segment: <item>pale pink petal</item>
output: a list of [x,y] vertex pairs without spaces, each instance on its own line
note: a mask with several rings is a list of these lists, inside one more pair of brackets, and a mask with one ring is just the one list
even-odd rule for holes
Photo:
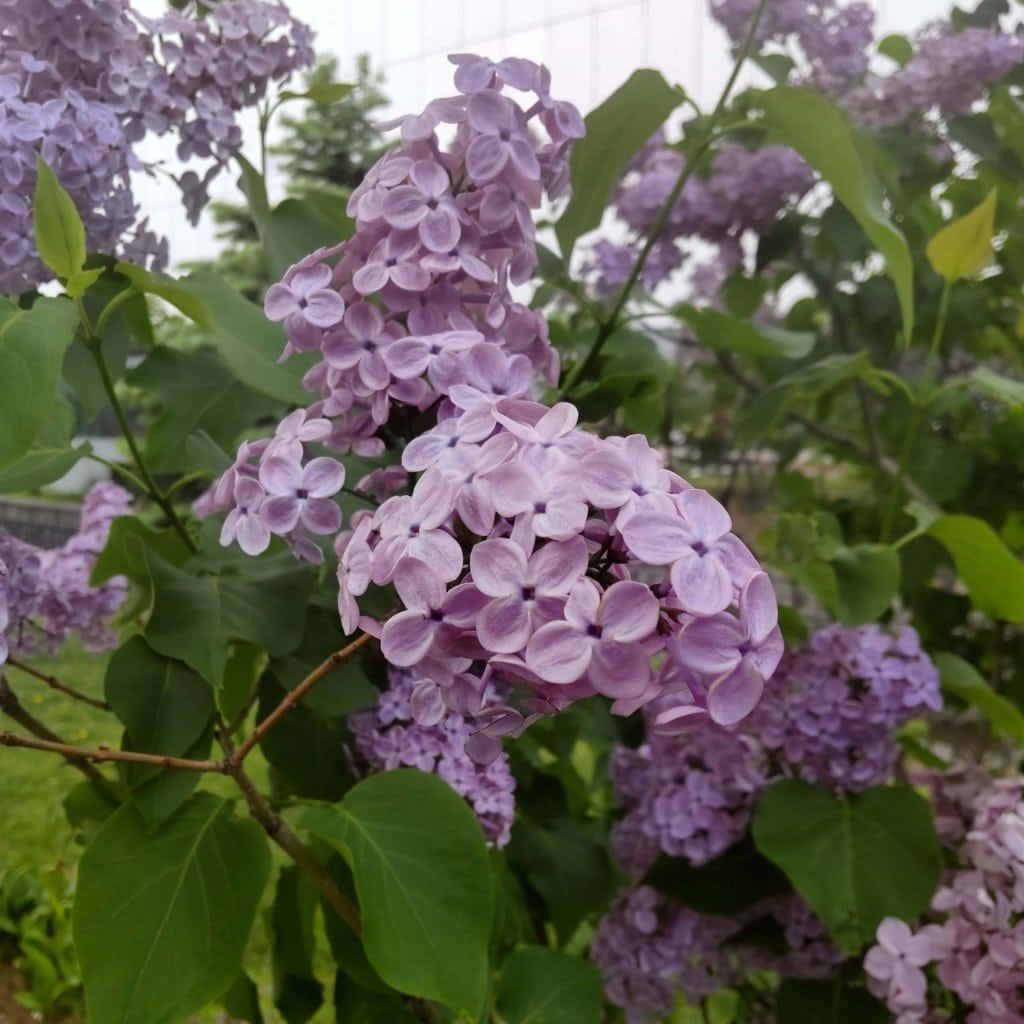
[[581,537],[574,537],[568,541],[548,543],[531,557],[529,567],[530,578],[539,591],[548,595],[566,595],[578,579],[582,577],[587,567],[588,559],[586,544]]
[[542,488],[541,480],[536,470],[520,462],[508,462],[499,466],[487,475],[486,480],[491,492],[492,501],[498,513],[504,516],[512,516],[532,508],[535,496],[541,492]]
[[341,508],[328,498],[312,498],[302,503],[303,507],[300,516],[301,525],[314,534],[327,535],[336,533],[340,528],[342,520]]
[[761,572],[752,577],[741,593],[739,605],[742,620],[746,626],[748,635],[753,643],[758,644],[765,638],[778,623],[778,615],[777,600],[769,578],[765,573]]
[[728,513],[723,506],[706,491],[694,488],[683,492],[676,499],[677,506],[691,525],[696,536],[707,543],[713,542],[731,530],[732,524]]
[[594,646],[590,663],[587,671],[589,679],[598,691],[614,699],[631,699],[640,695],[647,688],[650,677],[649,660],[641,647],[632,643],[622,643],[603,639]]
[[302,503],[292,496],[283,495],[269,498],[261,505],[260,516],[271,531],[281,536],[292,532],[298,524],[302,510]]
[[406,608],[422,613],[439,608],[444,598],[445,590],[444,584],[432,565],[412,557],[403,557],[395,566],[393,583],[398,594]]
[[652,565],[666,565],[674,562],[692,548],[693,535],[678,516],[657,512],[645,512],[634,515],[620,528],[623,538],[630,551],[638,558]]
[[416,339],[404,339],[388,347],[385,358],[391,373],[399,379],[410,379],[421,375],[426,369],[430,362],[430,351],[428,346]]
[[346,473],[345,467],[334,459],[327,457],[319,457],[310,461],[304,472],[301,485],[308,493],[310,497],[323,498],[336,494],[344,484]]
[[672,565],[670,576],[673,587],[684,609],[696,615],[708,616],[723,612],[732,603],[733,587],[729,573],[712,554],[698,555],[691,550]]
[[659,603],[647,587],[637,581],[621,581],[612,585],[605,593],[601,600],[599,614],[604,636],[611,640],[630,643],[647,639],[656,629],[659,616]]
[[675,659],[685,667],[700,673],[717,676],[729,672],[737,666],[741,659],[739,648],[746,638],[741,625],[733,616],[724,613],[708,618],[696,619],[685,626],[676,643],[669,649]]
[[588,454],[580,463],[580,481],[584,496],[595,507],[603,509],[612,509],[621,507],[631,494],[635,481],[633,469],[625,458],[612,448]]
[[461,546],[453,537],[443,531],[431,530],[413,539],[408,546],[409,554],[429,563],[446,582],[451,582],[461,574],[463,566],[463,554]]

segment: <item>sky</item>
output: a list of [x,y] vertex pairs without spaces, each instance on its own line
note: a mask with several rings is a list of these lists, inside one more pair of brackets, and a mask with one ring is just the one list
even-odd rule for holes
[[[713,103],[731,68],[725,36],[706,14],[706,0],[360,0],[288,0],[290,10],[315,30],[318,52],[336,55],[342,76],[353,76],[357,54],[369,53],[372,65],[383,70],[391,106],[383,116],[419,111],[432,97],[451,93],[451,67],[444,55],[469,50],[497,59],[512,54],[544,62],[552,72],[553,94],[576,103],[585,114],[618,86],[636,66],[657,67],[669,81],[679,83],[705,108]],[[195,229],[185,222],[174,184],[163,175],[137,177],[134,185],[137,198],[155,230],[170,238],[173,264],[210,256],[217,246],[208,216]],[[908,32],[949,9],[949,0],[873,0],[880,32]],[[143,159],[179,170],[172,140],[150,140],[142,151]],[[238,199],[235,176],[230,168],[219,176],[211,192],[219,199]],[[242,121],[249,158],[256,159],[255,117]],[[161,13],[167,0],[136,0],[136,6],[147,14]],[[283,183],[271,168],[268,185],[272,202],[282,198]]]

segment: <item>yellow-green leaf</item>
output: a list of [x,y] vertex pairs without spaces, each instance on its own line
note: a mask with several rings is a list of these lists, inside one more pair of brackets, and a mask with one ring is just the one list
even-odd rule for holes
[[997,191],[993,187],[983,201],[963,216],[948,223],[935,234],[926,247],[926,254],[934,271],[951,283],[974,275],[981,271],[990,262],[997,196]]
[[57,177],[42,158],[37,155],[37,178],[33,211],[35,240],[39,256],[49,269],[64,280],[72,279],[82,268],[86,255],[86,244],[84,227],[74,202],[58,181]]

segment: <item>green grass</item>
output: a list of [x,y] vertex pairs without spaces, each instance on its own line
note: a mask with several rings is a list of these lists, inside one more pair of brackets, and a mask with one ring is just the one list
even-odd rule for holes
[[[16,748],[0,748],[4,795],[4,827],[0,835],[0,865],[14,866],[33,865],[45,867],[61,861],[76,862],[79,854],[63,812],[62,801],[67,792],[84,778],[77,770],[52,753]],[[71,699],[16,668],[8,667],[5,674],[9,684],[26,710],[70,744],[93,747],[99,744],[119,745],[122,728],[112,714]],[[103,699],[103,679],[109,655],[87,653],[77,644],[69,643],[58,657],[35,657],[29,663],[35,668],[92,697]],[[25,729],[6,719],[1,727],[24,735]]]

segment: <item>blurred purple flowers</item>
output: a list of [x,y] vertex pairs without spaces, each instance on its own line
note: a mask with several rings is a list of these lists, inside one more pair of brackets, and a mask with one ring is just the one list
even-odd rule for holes
[[132,497],[122,488],[108,481],[94,485],[83,500],[79,530],[57,549],[41,549],[0,531],[0,666],[11,652],[30,655],[40,650],[54,651],[75,631],[89,650],[102,650],[117,643],[117,634],[109,629],[109,619],[119,610],[127,594],[127,581],[118,576],[94,588],[89,581],[96,559],[104,548],[113,519],[131,513]]
[[31,208],[39,152],[73,198],[85,225],[89,249],[159,266],[167,261],[167,243],[150,232],[133,199],[130,174],[146,169],[135,148],[147,134],[177,133],[179,159],[204,161],[203,171],[187,170],[179,179],[189,216],[194,222],[206,200],[210,180],[242,146],[237,115],[263,97],[270,82],[278,82],[312,61],[311,34],[282,4],[257,0],[220,0],[200,17],[193,11],[170,11],[157,18],[145,18],[126,0],[0,0],[0,293],[17,294],[50,276],[34,254]]

